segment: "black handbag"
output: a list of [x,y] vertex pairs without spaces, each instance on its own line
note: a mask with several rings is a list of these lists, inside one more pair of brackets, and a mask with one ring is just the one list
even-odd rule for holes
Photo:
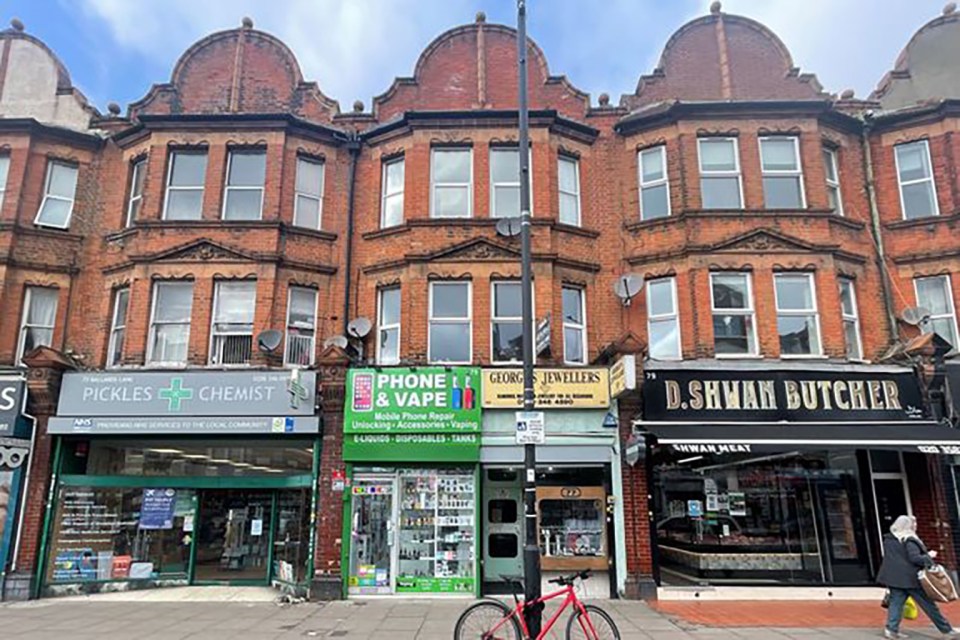
[[881,608],[888,609],[890,605],[890,601],[891,595],[889,590],[886,590],[884,594],[883,598],[880,604]]

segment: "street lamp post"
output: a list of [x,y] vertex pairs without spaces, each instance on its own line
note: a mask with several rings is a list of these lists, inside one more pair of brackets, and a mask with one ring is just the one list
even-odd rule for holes
[[[517,0],[518,20],[518,101],[519,121],[518,152],[520,179],[521,251],[522,274],[521,279],[522,305],[523,405],[524,412],[531,412],[535,409],[533,324],[530,222],[529,137],[528,131],[526,7],[526,0]],[[524,555],[524,590],[526,602],[532,602],[541,596],[540,554],[537,527],[536,502],[536,445],[528,441],[524,446],[524,500],[525,532]],[[535,637],[540,633],[542,607],[532,606],[526,612],[527,625],[531,636]]]

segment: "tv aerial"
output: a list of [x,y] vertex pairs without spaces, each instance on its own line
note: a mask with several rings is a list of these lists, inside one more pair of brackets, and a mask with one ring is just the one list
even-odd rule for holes
[[502,218],[496,222],[496,231],[498,235],[505,237],[515,237],[521,233],[521,221],[519,217],[510,217],[506,218]]
[[281,345],[283,338],[282,332],[275,330],[265,330],[259,334],[257,340],[258,348],[265,353],[273,353]]
[[324,349],[334,346],[338,347],[342,349],[346,349],[349,343],[346,337],[341,335],[338,335],[327,338],[323,343]]
[[900,318],[906,323],[913,326],[917,326],[930,317],[931,311],[925,307],[920,306],[916,307],[909,307],[903,310]]
[[623,274],[615,282],[613,288],[615,294],[621,301],[624,307],[630,306],[632,299],[640,293],[643,288],[644,281],[641,276],[634,274]]
[[358,317],[350,322],[347,327],[347,332],[352,338],[361,339],[368,335],[372,327],[372,323],[367,317]]

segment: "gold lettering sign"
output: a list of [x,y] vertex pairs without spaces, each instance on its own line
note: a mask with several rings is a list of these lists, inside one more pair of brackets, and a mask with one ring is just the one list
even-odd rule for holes
[[610,394],[612,398],[616,398],[628,391],[636,390],[636,356],[627,354],[620,357],[610,368]]
[[[604,368],[582,368],[578,369],[535,369],[535,385],[536,407],[555,409],[607,408],[610,404],[610,391],[608,370]],[[521,369],[483,369],[482,406],[486,408],[521,408],[523,403],[523,374]]]

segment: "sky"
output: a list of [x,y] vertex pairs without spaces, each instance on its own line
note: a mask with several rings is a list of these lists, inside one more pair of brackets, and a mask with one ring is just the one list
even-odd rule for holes
[[[152,84],[168,81],[175,62],[188,46],[212,31],[237,27],[245,15],[253,19],[255,27],[272,33],[287,43],[297,56],[306,79],[313,80],[347,112],[358,98],[369,108],[373,97],[387,90],[396,76],[410,76],[420,52],[440,33],[459,24],[472,22],[477,11],[485,11],[488,21],[516,26],[515,0],[0,0],[0,24],[5,26],[13,16],[22,19],[28,32],[43,39],[68,67],[74,84],[103,112],[112,100],[124,107],[142,97]],[[528,0],[528,34],[544,50],[552,75],[566,75],[575,86],[591,95],[592,103],[605,91],[615,104],[621,94],[634,92],[640,75],[654,70],[667,38],[687,20],[708,13],[709,0]],[[747,16],[766,24],[783,40],[801,71],[815,73],[826,90],[835,93],[851,88],[865,98],[892,64],[916,29],[941,13],[944,0],[724,0],[723,11]]]

